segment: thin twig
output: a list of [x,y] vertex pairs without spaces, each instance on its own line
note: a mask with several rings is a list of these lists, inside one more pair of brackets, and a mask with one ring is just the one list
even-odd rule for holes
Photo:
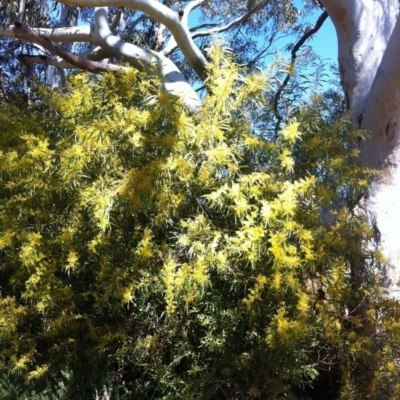
[[298,51],[306,41],[320,29],[327,18],[328,14],[325,10],[320,16],[317,21],[313,28],[309,29],[300,39],[293,48],[291,52],[291,62],[289,67],[289,71],[277,92],[274,99],[274,112],[277,122],[275,127],[275,131],[277,132],[283,119],[278,110],[278,106],[280,98],[290,79],[293,74]]

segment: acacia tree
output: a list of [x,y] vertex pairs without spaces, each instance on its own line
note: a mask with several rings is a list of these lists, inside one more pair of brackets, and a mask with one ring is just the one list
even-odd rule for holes
[[[242,34],[247,29],[254,34],[264,35],[270,44],[279,30],[297,22],[295,9],[291,1],[278,2],[273,0],[228,2],[199,0],[187,2],[144,0],[65,0],[62,12],[63,27],[45,28],[49,15],[47,2],[39,2],[35,10],[32,2],[7,3],[0,10],[10,23],[1,25],[1,36],[20,39],[39,45],[39,52],[21,53],[19,59],[26,65],[41,63],[56,66],[61,72],[66,68],[77,68],[93,71],[117,70],[124,67],[103,60],[121,60],[140,70],[152,70],[164,78],[164,89],[181,97],[190,111],[196,114],[201,106],[201,100],[176,63],[172,59],[178,49],[184,60],[201,81],[207,78],[206,68],[207,58],[195,39],[208,37],[213,34],[233,31]],[[381,248],[388,260],[395,268],[390,272],[393,282],[397,282],[400,266],[400,251],[396,233],[400,215],[397,211],[397,200],[400,184],[397,169],[397,146],[399,109],[397,105],[397,65],[396,58],[400,52],[397,47],[398,13],[399,4],[397,0],[370,1],[366,0],[323,0],[306,2],[306,6],[310,8],[318,6],[325,9],[335,26],[339,44],[339,66],[345,101],[355,128],[369,131],[369,139],[360,145],[362,164],[366,167],[377,169],[381,172],[376,176],[369,189],[359,200],[359,210],[364,212],[371,226],[375,231],[375,238],[372,245]],[[77,14],[67,12],[72,7],[79,7],[81,18],[91,21],[91,26],[68,26]],[[196,9],[200,9],[207,19],[196,27],[189,29],[189,16]],[[72,44],[86,44],[81,51],[75,46],[75,54],[54,43]],[[253,54],[253,61],[258,59],[268,46]],[[247,48],[255,45],[247,35]],[[266,21],[273,21],[273,25],[266,28]],[[75,16],[66,20],[67,15]],[[95,7],[94,11],[86,7]]]
[[[130,72],[127,65],[160,77],[162,90],[177,96],[192,114],[198,114],[203,102],[194,89],[194,80],[205,82],[209,74],[207,58],[200,40],[217,33],[228,32],[242,33],[244,29],[268,37],[267,44],[249,57],[250,44],[242,51],[249,64],[256,63],[268,47],[277,31],[291,25],[296,30],[296,13],[291,1],[211,1],[199,0],[187,2],[144,0],[68,0],[63,2],[61,17],[67,26],[48,28],[48,15],[46,2],[12,2],[2,5],[0,11],[8,22],[1,25],[2,44],[13,45],[13,51],[23,42],[21,53],[18,58],[24,65],[52,65],[63,74],[66,69],[81,69],[93,72],[108,71]],[[310,2],[309,7],[325,8],[315,26],[301,35],[291,54],[293,68],[297,52],[306,39],[316,32],[327,16],[331,17],[336,27],[339,44],[339,65],[346,106],[351,115],[353,129],[364,129],[369,132],[369,139],[360,143],[362,166],[379,170],[367,191],[361,195],[355,211],[365,215],[374,232],[370,242],[372,247],[380,248],[394,267],[393,282],[397,280],[400,252],[395,230],[400,218],[396,210],[396,196],[399,191],[397,160],[398,113],[396,57],[400,55],[396,38],[398,30],[398,0],[322,0],[317,2]],[[273,99],[277,129],[282,116],[281,93],[289,79],[289,74]],[[195,9],[201,10],[205,19],[199,26],[189,29],[189,17]],[[68,26],[77,13],[68,13],[79,6],[80,18],[91,22],[91,26]],[[240,48],[239,33],[232,48]],[[272,21],[272,27],[265,24],[267,20]],[[35,47],[26,47],[29,42]]]
[[[328,367],[335,370],[318,393],[325,398],[339,392],[339,379],[343,398],[366,398],[382,388],[394,393],[398,370],[392,359],[398,352],[395,338],[399,329],[393,317],[398,313],[397,303],[382,299],[379,286],[371,281],[356,289],[347,271],[354,261],[362,262],[375,254],[361,250],[356,239],[369,234],[361,218],[349,218],[347,209],[337,213],[335,224],[328,230],[321,225],[319,207],[342,200],[349,187],[365,188],[367,175],[354,163],[357,152],[345,152],[359,136],[359,131],[347,132],[346,124],[325,119],[333,104],[320,101],[297,110],[297,121],[286,126],[272,142],[253,131],[252,112],[268,95],[268,79],[262,75],[240,76],[238,67],[215,46],[207,83],[210,94],[203,99],[202,118],[186,114],[178,100],[157,88],[157,81],[135,71],[88,78],[84,73],[72,77],[67,93],[39,87],[30,104],[17,97],[0,109],[0,124],[3,128],[0,140],[0,329],[0,369],[9,371],[0,378],[0,391],[2,398],[38,398],[58,387],[58,398],[91,398],[104,384],[125,398],[230,399],[237,398],[294,399]],[[375,341],[360,327],[365,320],[380,334]],[[371,374],[359,368],[370,358],[377,361]],[[355,312],[361,305],[366,312],[362,318]],[[21,383],[24,379],[27,389],[14,386]]]

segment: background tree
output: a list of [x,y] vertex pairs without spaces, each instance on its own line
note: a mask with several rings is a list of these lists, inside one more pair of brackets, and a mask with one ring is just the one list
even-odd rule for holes
[[[308,26],[298,23],[302,15],[290,2],[264,1],[260,2],[238,1],[223,2],[217,1],[195,1],[187,2],[169,1],[161,2],[153,1],[135,1],[128,4],[110,4],[110,10],[105,8],[93,10],[90,4],[69,4],[80,8],[32,2],[37,7],[28,6],[22,2],[18,8],[20,16],[17,25],[23,21],[30,29],[13,25],[16,13],[10,5],[3,7],[3,18],[9,22],[2,25],[2,37],[16,37],[26,42],[3,40],[6,46],[12,42],[12,49],[5,52],[8,56],[7,61],[15,60],[17,49],[21,49],[19,59],[26,65],[46,64],[55,66],[64,78],[64,68],[81,68],[94,71],[111,69],[110,63],[97,63],[101,60],[111,59],[116,62],[122,61],[142,70],[156,69],[159,74],[164,77],[167,90],[184,97],[188,107],[195,113],[201,101],[191,87],[192,83],[204,81],[207,75],[205,69],[207,62],[204,50],[211,36],[219,33],[226,35],[231,47],[244,63],[251,65],[262,65],[264,56],[270,51],[275,39],[286,36],[291,33],[299,34]],[[77,19],[90,23],[90,26],[72,27]],[[74,57],[64,51],[66,45],[74,44]],[[53,47],[44,37],[54,42],[63,43],[63,48]],[[57,15],[55,9],[61,19],[60,23],[47,21]],[[56,29],[43,28],[51,23]],[[36,74],[44,69],[35,68]],[[52,76],[43,79],[53,80]],[[183,13],[182,18],[179,14],[180,9]],[[190,18],[196,12],[196,18]]]

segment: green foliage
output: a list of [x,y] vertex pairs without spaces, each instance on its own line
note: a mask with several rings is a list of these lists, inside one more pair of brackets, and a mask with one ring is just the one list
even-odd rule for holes
[[[321,224],[320,209],[340,203],[351,194],[350,188],[366,188],[369,174],[356,166],[357,152],[352,144],[361,137],[359,132],[349,133],[345,122],[328,123],[323,98],[302,109],[294,120],[281,131],[276,141],[264,141],[262,132],[254,132],[250,116],[254,107],[261,107],[268,90],[268,79],[261,74],[242,77],[238,68],[220,48],[213,47],[208,90],[201,116],[188,116],[177,99],[159,90],[157,83],[137,72],[121,75],[94,76],[75,75],[66,95],[39,87],[39,97],[29,106],[20,103],[3,105],[0,114],[2,133],[0,140],[0,283],[0,368],[9,374],[9,380],[30,389],[47,391],[53,379],[69,398],[94,398],[96,392],[111,387],[114,398],[167,399],[265,399],[298,398],[328,365],[342,373],[343,398],[377,388],[382,380],[396,379],[398,366],[386,362],[396,350],[389,345],[382,352],[362,325],[381,330],[382,335],[398,335],[398,326],[387,314],[397,304],[382,303],[379,285],[373,272],[380,268],[379,256],[360,247],[370,233],[361,219],[350,215],[346,206],[333,212],[335,221],[328,230]],[[368,357],[377,358],[372,382],[357,382],[357,370]],[[371,271],[360,289],[354,289],[354,268],[367,261]]]
[[0,377],[0,398],[10,400],[51,400],[55,399],[64,400],[68,400],[72,398],[76,398],[74,391],[65,384],[70,378],[69,374],[59,370],[58,377],[48,376],[40,382],[42,385],[26,385],[22,378],[13,374],[3,374]]

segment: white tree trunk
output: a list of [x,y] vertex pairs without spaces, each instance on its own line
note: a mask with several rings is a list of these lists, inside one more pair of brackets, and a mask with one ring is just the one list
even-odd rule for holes
[[388,272],[388,276],[392,281],[391,292],[394,297],[400,298],[400,293],[398,283],[400,279],[400,240],[398,231],[400,226],[400,149],[399,145],[400,119],[400,30],[400,19],[397,20],[371,89],[361,127],[371,133],[369,139],[361,146],[361,154],[363,165],[379,170],[380,174],[376,176],[367,193],[362,200],[362,205],[366,210],[369,222],[374,229],[377,244],[393,267]]
[[400,117],[400,23],[398,18],[399,0],[321,0],[333,21],[337,32],[339,47],[339,68],[347,106],[350,111],[355,128],[367,130],[369,136],[367,140],[361,144],[361,161],[364,167],[378,169],[377,173],[367,192],[360,200],[359,207],[364,213],[374,233],[373,246],[379,249],[393,267],[387,271],[388,277],[392,280],[391,295],[398,298],[400,293],[397,283],[400,277],[400,240],[397,236],[400,225],[400,211],[398,205],[400,201],[400,148],[399,143]]

